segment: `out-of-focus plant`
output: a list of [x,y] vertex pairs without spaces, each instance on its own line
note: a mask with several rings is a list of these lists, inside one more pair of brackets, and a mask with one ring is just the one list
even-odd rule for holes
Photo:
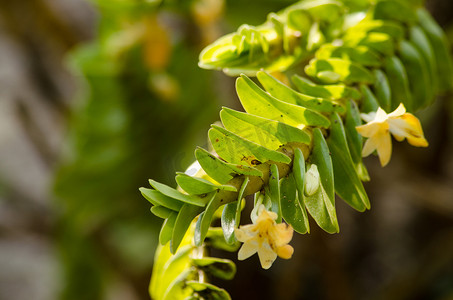
[[55,190],[60,211],[57,236],[64,269],[62,299],[103,299],[112,294],[131,293],[144,300],[148,297],[144,288],[148,281],[158,234],[156,222],[150,222],[147,206],[137,193],[137,186],[143,184],[143,178],[151,176],[172,184],[170,173],[187,165],[192,158],[188,147],[201,140],[197,133],[205,126],[214,120],[217,103],[212,74],[198,68],[196,61],[201,48],[217,37],[224,8],[224,0],[200,1],[116,1],[94,0],[93,4],[99,11],[98,35],[94,41],[80,47],[69,56],[69,64],[80,79],[84,89],[76,101],[70,116],[68,139],[55,180]]
[[[361,158],[376,152],[383,167],[390,162],[393,136],[398,142],[406,139],[412,146],[427,147],[420,121],[412,114],[432,104],[437,95],[453,89],[453,67],[445,35],[419,1],[397,0],[360,1],[306,0],[297,3],[276,14],[272,12],[261,26],[242,25],[235,33],[224,36],[202,51],[199,63],[202,68],[223,70],[227,75],[238,76],[236,90],[245,112],[224,108],[220,113],[223,126],[213,124],[208,136],[214,151],[199,148],[194,152],[197,160],[192,169],[176,175],[177,190],[150,179],[151,189],[141,188],[142,195],[153,204],[151,212],[165,220],[160,233],[160,245],[156,260],[161,262],[154,269],[150,292],[152,299],[230,299],[226,292],[206,282],[206,275],[215,273],[215,269],[203,269],[197,262],[205,247],[220,243],[218,236],[210,238],[211,232],[218,232],[219,228],[209,226],[221,212],[221,226],[226,243],[233,245],[243,242],[237,258],[245,259],[257,252],[263,268],[269,268],[278,256],[287,259],[293,255],[293,248],[288,245],[294,231],[303,234],[310,232],[309,216],[327,233],[338,233],[339,229],[335,206],[335,194],[360,213],[370,208],[370,202],[362,183],[370,178]],[[244,198],[254,194],[254,208],[251,214],[252,224],[239,227]],[[169,274],[161,266],[163,260],[168,265],[183,257],[185,261]],[[165,281],[164,287],[152,283]],[[252,79],[255,75],[261,86]]]

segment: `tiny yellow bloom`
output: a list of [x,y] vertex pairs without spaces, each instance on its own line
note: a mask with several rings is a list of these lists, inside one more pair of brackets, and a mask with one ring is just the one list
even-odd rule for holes
[[362,151],[362,156],[365,157],[377,150],[381,165],[384,166],[390,161],[392,149],[390,132],[397,141],[403,141],[405,137],[411,145],[419,147],[427,147],[428,143],[424,136],[420,122],[414,115],[407,113],[403,104],[400,104],[396,110],[388,114],[379,107],[377,111],[367,114],[361,114],[362,119],[367,122],[367,124],[356,127],[357,131],[364,137],[368,138],[366,141]]
[[238,229],[235,229],[235,235],[237,240],[244,243],[238,253],[238,260],[244,260],[256,253],[258,254],[262,268],[266,269],[270,268],[272,264],[278,256],[285,259],[290,259],[294,251],[293,247],[288,244],[292,238],[293,234],[293,230],[292,227],[283,223],[277,224],[275,220],[277,219],[277,214],[266,210],[263,204],[259,206],[257,218],[252,218],[253,224],[242,226]]

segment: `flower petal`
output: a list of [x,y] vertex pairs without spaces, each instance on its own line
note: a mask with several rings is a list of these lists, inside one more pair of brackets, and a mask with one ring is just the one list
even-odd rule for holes
[[371,112],[367,114],[361,113],[360,115],[363,120],[368,123],[374,120],[376,115],[376,112]]
[[373,123],[364,124],[366,125],[357,126],[356,129],[360,135],[361,135],[364,137],[371,137],[375,135],[379,130],[381,130],[386,127],[386,123],[379,123],[371,122]]
[[271,238],[275,239],[275,244],[278,246],[286,244],[290,242],[293,236],[293,228],[284,223],[280,223],[275,226],[275,230],[271,233],[270,231]]
[[255,226],[253,225],[245,225],[238,229],[236,228],[234,231],[236,239],[241,242],[245,242],[254,237],[255,235],[256,237],[256,232],[253,231]]
[[256,239],[251,239],[253,240],[246,241],[242,246],[238,253],[238,259],[240,260],[244,260],[255,254],[258,250],[258,243]]
[[389,115],[388,113],[388,118],[400,117],[401,116],[406,113],[406,110],[403,104],[404,103],[400,103],[400,104],[397,108],[397,109],[392,112]]
[[278,248],[277,251],[277,255],[282,258],[285,259],[290,259],[292,256],[294,252],[294,248],[292,246],[288,245],[284,245],[284,246]]
[[374,122],[376,122],[381,123],[386,121],[388,117],[387,113],[386,113],[380,106],[376,112],[376,115],[373,121]]
[[277,257],[277,253],[273,251],[273,250],[268,243],[264,243],[260,246],[258,250],[258,254],[262,268],[265,269],[269,269]]
[[362,150],[362,157],[366,157],[370,155],[372,153],[377,149],[377,147],[373,141],[373,138],[368,138],[370,139],[367,139]]
[[390,134],[389,132],[379,132],[379,134],[374,137],[375,143],[377,147],[377,151],[380,161],[382,167],[386,166],[390,160],[392,151],[392,144]]

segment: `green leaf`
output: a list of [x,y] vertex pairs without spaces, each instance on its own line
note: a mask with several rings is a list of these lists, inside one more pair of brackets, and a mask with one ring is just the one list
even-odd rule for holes
[[312,195],[308,196],[304,194],[303,196],[305,205],[308,211],[313,218],[320,227],[324,230],[329,233],[339,233],[339,227],[336,214],[334,199],[329,198],[322,184],[320,184],[316,192]]
[[369,200],[365,190],[359,178],[353,162],[351,156],[347,143],[343,124],[341,119],[337,114],[333,114],[331,119],[332,125],[329,138],[327,140],[328,145],[331,153],[334,172],[335,192],[352,207],[360,212],[370,208]]
[[301,106],[320,112],[331,112],[335,111],[341,113],[345,112],[344,107],[329,100],[324,99],[306,95],[297,92],[272,76],[265,72],[260,71],[256,74],[258,79],[265,89],[272,96],[283,101]]
[[198,147],[195,152],[195,156],[203,169],[209,176],[218,182],[222,184],[226,183],[236,175],[239,174],[262,177],[263,176],[262,172],[254,168],[246,166],[227,163],[221,160],[215,156],[204,149]]
[[[204,207],[209,199],[206,199],[206,197],[197,196],[193,195],[189,195],[183,194],[175,189],[172,188],[168,186],[157,182],[149,178],[149,182],[152,187],[161,193],[171,198],[176,199],[185,203],[186,203],[202,207]],[[160,204],[164,206],[166,205]]]
[[179,211],[184,203],[171,197],[167,196],[160,192],[155,190],[145,188],[141,188],[139,189],[141,193],[149,202],[155,206],[162,206],[170,209],[175,211]]
[[164,222],[160,231],[159,236],[159,241],[161,245],[165,245],[167,242],[171,240],[172,235],[175,223],[178,213],[173,211],[172,212],[169,216]]
[[295,231],[302,234],[309,232],[308,219],[305,207],[300,205],[297,195],[297,190],[295,181],[293,173],[290,174],[282,178],[280,182],[280,191],[281,195],[280,199],[283,219],[292,226]]
[[352,31],[347,33],[343,38],[344,45],[351,47],[365,46],[373,50],[386,56],[390,56],[394,54],[395,48],[394,39],[389,35],[384,33],[374,32],[367,33],[359,32]]
[[315,129],[313,133],[313,149],[311,154],[307,161],[311,164],[316,165],[319,176],[320,184],[318,189],[311,195],[304,193],[303,196],[305,205],[315,221],[324,231],[331,233],[339,232],[339,228],[336,215],[335,206],[335,201],[334,178],[332,162],[329,149],[322,133],[319,129]]
[[[317,78],[321,80],[326,83],[333,83],[341,81],[349,85],[356,83],[368,83],[370,84],[374,82],[374,77],[371,72],[366,69],[358,64],[342,59],[334,58],[329,59],[312,59],[309,64],[305,67],[305,71],[307,75]],[[334,73],[338,75],[338,80],[332,82],[328,82],[323,78],[319,75],[326,73],[324,72],[330,72]]]
[[218,278],[225,280],[230,280],[234,278],[236,271],[236,266],[231,260],[209,257],[203,257],[205,258],[192,259],[192,263],[207,274],[212,275]]
[[195,177],[190,176],[184,173],[179,173],[176,177],[176,181],[181,188],[188,193],[198,195],[209,193],[214,191],[218,189],[220,190],[231,191],[236,192],[237,190],[234,186],[228,185],[217,185],[207,180],[201,178]]
[[175,222],[174,229],[172,234],[172,238],[170,242],[170,249],[171,253],[175,253],[184,237],[185,234],[194,218],[203,211],[203,208],[185,203],[179,212]]
[[330,0],[320,0],[316,1],[302,1],[295,4],[294,6],[296,9],[298,8],[308,12],[313,19],[319,21],[324,21],[330,23],[334,21],[339,18],[342,13],[344,9],[343,5],[340,1]]
[[248,113],[263,117],[269,119],[276,120],[301,129],[307,125],[310,126],[317,126],[327,128],[330,124],[328,119],[322,115],[318,113],[300,106],[295,105],[276,99],[265,92],[260,88],[250,79],[243,75],[236,80],[236,87],[237,93],[244,108]]
[[221,224],[226,242],[229,244],[235,243],[234,233],[234,229],[239,227],[240,222],[241,210],[241,206],[242,200],[244,196],[245,190],[249,182],[249,177],[245,177],[238,194],[238,199],[234,202],[226,204],[222,214],[221,220]]
[[[296,184],[296,187],[299,195],[302,196],[304,193],[305,171],[305,159],[301,149],[297,148],[294,149],[293,171]],[[303,201],[303,198],[299,196],[299,200]],[[302,205],[302,201],[300,204]]]
[[200,215],[196,223],[194,234],[194,242],[196,246],[201,246],[206,236],[210,226],[213,218],[216,211],[223,203],[221,203],[221,197],[217,197],[217,192],[213,192],[209,195],[210,199],[206,208]]
[[363,96],[361,108],[362,113],[376,112],[379,107],[378,101],[373,93],[369,88],[367,85],[362,84],[361,86],[360,84],[360,91],[362,92]]
[[329,148],[325,139],[320,129],[314,129],[313,134],[313,147],[312,152],[308,159],[308,162],[317,166],[320,176],[321,182],[327,195],[333,202],[335,198],[334,177],[332,161]]
[[373,17],[376,19],[392,20],[407,23],[415,23],[417,20],[417,16],[415,12],[409,5],[402,1],[388,0],[380,0],[375,4]]
[[325,37],[321,30],[320,31],[320,26],[318,22],[314,22],[311,27],[310,30],[306,36],[307,40],[307,44],[306,48],[309,52],[316,49],[326,41]]
[[206,237],[206,243],[207,243],[209,247],[211,247],[222,250],[232,252],[237,252],[241,244],[241,243],[237,242],[229,243],[225,240],[224,233],[222,229],[223,228],[215,227],[211,227],[208,232],[207,236]]
[[277,223],[281,223],[282,214],[281,212],[280,191],[279,178],[279,174],[277,165],[273,164],[272,164],[270,168],[270,172],[268,186],[267,185],[268,192],[269,193],[267,193],[270,198],[271,202],[271,211],[275,212],[278,216],[276,221]]
[[287,23],[289,27],[295,30],[299,31],[303,34],[307,34],[309,31],[311,27],[312,22],[311,17],[308,13],[307,11],[300,9],[292,9],[288,11],[287,19]]
[[173,288],[173,291],[179,294],[182,292],[182,286],[176,287],[177,281],[186,279],[192,270],[189,268],[190,264],[190,260],[189,255],[192,249],[192,245],[185,245],[179,249],[179,250],[175,255],[171,255],[169,243],[168,245],[158,247],[155,256],[155,262],[151,279],[150,290],[150,294],[153,299],[165,299],[165,295]]
[[190,296],[191,292],[191,290],[187,288],[186,283],[187,279],[190,275],[192,271],[189,269],[185,269],[187,270],[181,270],[181,271],[176,277],[174,281],[172,281],[165,293],[162,299],[165,300],[181,299],[185,299],[186,297]]
[[390,36],[396,40],[400,40],[400,39],[404,38],[404,34],[405,32],[403,27],[397,22],[389,20],[369,19],[365,19],[356,25],[348,29],[348,32],[353,32],[376,33],[384,33]]
[[270,160],[275,162],[290,163],[291,159],[286,155],[284,153],[269,149],[247,140],[221,127],[212,124],[212,128],[208,131],[209,138],[217,154],[225,160],[232,163],[247,165],[253,166],[257,164],[256,160],[262,163]]
[[346,136],[351,156],[355,164],[356,164],[362,161],[362,156],[361,154],[363,146],[363,140],[361,135],[357,132],[356,127],[362,125],[361,119],[360,117],[360,113],[354,101],[348,101],[347,106],[347,111],[345,119],[345,126]]
[[163,206],[152,206],[150,210],[154,215],[163,219],[165,219],[169,217],[174,211],[170,209]]
[[321,48],[317,50],[315,56],[317,59],[321,59],[338,58],[348,60],[364,66],[371,67],[380,67],[382,64],[382,60],[379,55],[367,47],[363,46],[354,47],[340,46],[335,46],[331,44],[324,44]]
[[387,112],[390,112],[391,108],[392,96],[392,89],[390,88],[390,84],[386,74],[381,70],[377,68],[374,72],[374,73],[376,80],[374,84],[373,88],[375,92],[376,98],[379,104],[379,106]]
[[366,168],[362,161],[362,156],[361,154],[363,146],[363,139],[361,135],[357,132],[356,127],[362,124],[359,111],[354,101],[349,101],[346,115],[345,120],[345,131],[348,145],[353,162],[354,162],[357,173],[362,181],[369,181],[370,179]]
[[199,294],[202,299],[223,300],[231,300],[230,296],[225,290],[208,283],[204,283],[196,281],[187,281],[186,283],[188,287],[192,288],[198,294]]
[[361,98],[360,93],[355,89],[347,86],[343,84],[331,85],[317,85],[312,82],[308,79],[300,76],[296,74],[292,78],[293,83],[296,87],[301,93],[315,97],[324,98],[333,100],[346,99],[350,98],[351,99],[357,100]]
[[276,121],[271,120],[245,113],[232,110],[224,107],[220,113],[222,122],[226,129],[234,133],[242,136],[248,140],[271,149],[277,149],[281,146],[289,142],[298,142],[306,144],[310,144],[310,136],[304,131],[292,126]]

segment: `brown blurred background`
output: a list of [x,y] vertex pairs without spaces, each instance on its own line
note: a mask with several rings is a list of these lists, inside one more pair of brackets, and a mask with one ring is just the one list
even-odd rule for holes
[[[288,5],[293,1],[225,1],[224,6],[213,6],[208,14],[196,9],[196,1],[94,1],[89,3],[81,0],[0,0],[0,300],[96,299],[148,299],[147,290],[160,222],[149,211],[149,204],[138,194],[138,187],[145,186],[148,177],[172,185],[174,172],[183,170],[192,161],[195,145],[204,145],[208,126],[217,120],[220,106],[239,107],[233,88],[233,80],[218,72],[201,70],[196,66],[198,54],[205,44],[245,23],[260,24],[267,14]],[[359,214],[338,200],[337,204],[341,234],[329,235],[313,227],[313,234],[296,237],[292,243],[296,251],[292,260],[276,262],[269,272],[261,270],[256,257],[239,263],[235,281],[216,283],[228,290],[235,299],[453,299],[453,100],[451,94],[443,96],[421,117],[430,148],[418,149],[396,142],[392,162],[385,168],[380,168],[375,158],[366,159],[372,181],[366,185],[372,204],[372,211]],[[453,0],[429,0],[426,5],[453,41]],[[234,258],[235,254],[215,253]]]

